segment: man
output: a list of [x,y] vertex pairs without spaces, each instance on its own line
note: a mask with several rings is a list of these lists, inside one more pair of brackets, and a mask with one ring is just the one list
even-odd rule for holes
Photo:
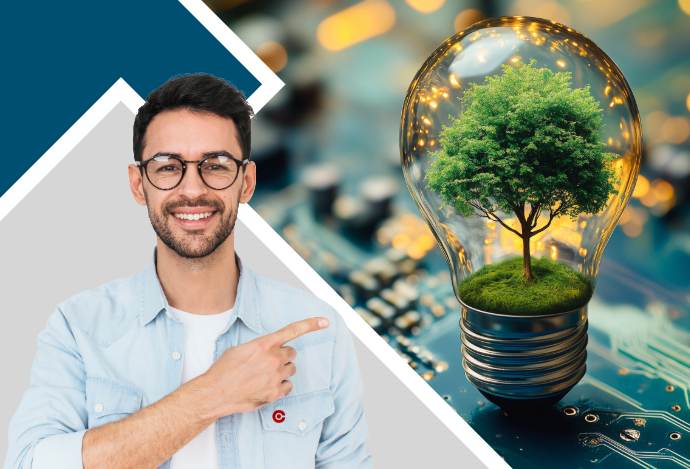
[[157,238],[152,264],[143,272],[78,294],[59,305],[39,337],[30,385],[10,423],[6,468],[248,468],[370,468],[371,460],[365,443],[367,428],[360,401],[361,385],[351,339],[337,312],[307,293],[253,273],[234,253],[234,229],[239,203],[248,203],[255,189],[256,169],[250,158],[250,107],[236,89],[211,75],[199,74],[174,78],[153,92],[135,116],[133,145],[135,161],[129,168],[130,189],[136,201],[146,207]]

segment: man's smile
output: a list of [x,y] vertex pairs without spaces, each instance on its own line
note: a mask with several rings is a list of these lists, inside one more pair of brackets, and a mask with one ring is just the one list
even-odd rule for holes
[[196,229],[203,228],[210,222],[212,218],[217,212],[217,210],[209,208],[192,207],[183,207],[185,208],[174,209],[171,213],[177,222],[184,228]]

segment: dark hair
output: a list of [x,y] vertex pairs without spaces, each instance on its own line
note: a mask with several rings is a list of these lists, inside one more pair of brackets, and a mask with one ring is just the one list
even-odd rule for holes
[[141,161],[146,130],[152,119],[159,113],[166,110],[184,108],[194,111],[207,112],[232,119],[237,130],[243,160],[249,158],[251,146],[251,134],[250,119],[253,115],[253,110],[239,90],[224,80],[209,74],[201,73],[175,76],[150,93],[145,102],[139,109],[135,118],[133,128],[133,151],[135,161]]

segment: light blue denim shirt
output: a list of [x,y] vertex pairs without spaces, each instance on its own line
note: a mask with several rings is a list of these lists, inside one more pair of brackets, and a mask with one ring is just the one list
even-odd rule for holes
[[[32,366],[30,385],[10,423],[6,469],[82,469],[82,438],[87,429],[127,417],[178,388],[181,383],[184,346],[184,325],[169,314],[167,302],[156,273],[154,260],[143,272],[76,294],[58,306],[39,335],[36,355]],[[313,316],[325,316],[331,320],[328,328],[298,338],[288,343],[297,350],[295,375],[290,378],[294,388],[287,396],[253,411],[225,416],[216,421],[216,438],[219,467],[243,469],[371,468],[372,464],[366,443],[367,426],[361,403],[361,381],[351,337],[339,314],[330,307],[307,292],[259,275],[240,263],[240,273],[236,302],[228,327],[216,341],[215,360],[228,348],[274,331],[294,321]],[[283,410],[285,417],[281,423],[272,419],[275,410]],[[169,459],[160,468],[169,468]]]

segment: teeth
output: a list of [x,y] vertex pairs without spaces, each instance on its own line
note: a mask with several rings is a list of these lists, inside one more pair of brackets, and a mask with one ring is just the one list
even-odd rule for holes
[[175,213],[174,216],[179,219],[188,220],[197,220],[206,218],[211,216],[213,212],[206,212],[204,213],[187,214],[183,213]]

